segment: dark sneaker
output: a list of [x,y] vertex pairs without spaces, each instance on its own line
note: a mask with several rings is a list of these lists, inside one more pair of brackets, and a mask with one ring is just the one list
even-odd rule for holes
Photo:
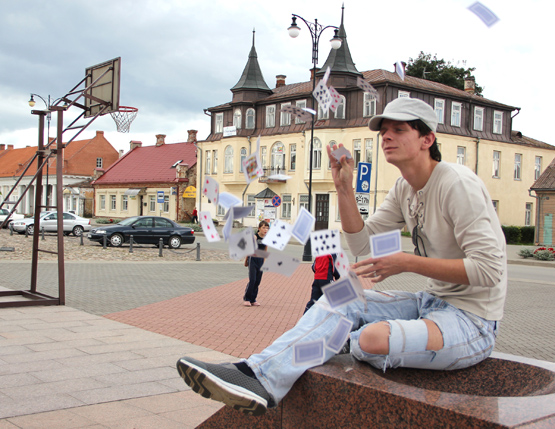
[[264,414],[267,410],[270,397],[268,393],[259,381],[242,373],[232,364],[217,364],[205,363],[189,357],[183,357],[177,363],[177,369],[186,384],[203,397],[222,402],[229,406],[246,414],[256,416]]
[[350,338],[348,338],[346,342],[342,348],[339,352],[338,354],[349,354],[350,352]]

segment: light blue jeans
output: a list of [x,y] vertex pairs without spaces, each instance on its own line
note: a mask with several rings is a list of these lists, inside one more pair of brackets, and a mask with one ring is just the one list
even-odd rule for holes
[[[472,366],[488,357],[493,350],[497,331],[497,322],[489,321],[455,307],[443,300],[425,292],[412,293],[401,291],[382,291],[365,290],[366,302],[356,301],[339,308],[337,312],[331,312],[324,296],[299,320],[295,327],[285,333],[259,354],[255,354],[245,360],[277,405],[284,398],[295,382],[310,366],[292,366],[293,344],[325,338],[327,340],[334,330],[341,316],[348,318],[353,324],[350,339],[351,354],[357,359],[380,369],[403,367],[443,370],[452,370]],[[390,325],[390,353],[386,355],[374,355],[362,351],[359,345],[359,335],[366,326],[381,321],[388,321]],[[427,329],[415,330],[410,336],[395,320],[417,320],[428,319],[436,323],[442,333],[444,346],[440,351],[425,350],[427,341]],[[325,362],[335,356],[332,351],[325,349]]]

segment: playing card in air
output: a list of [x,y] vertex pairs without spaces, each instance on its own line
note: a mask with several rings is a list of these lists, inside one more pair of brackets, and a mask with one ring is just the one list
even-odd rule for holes
[[343,155],[346,155],[347,159],[353,158],[350,152],[343,146],[341,146],[331,152],[332,155],[337,161],[341,161],[340,160]]
[[217,181],[211,177],[205,176],[202,192],[211,202],[218,203],[219,185]]
[[294,273],[301,261],[297,258],[293,257],[277,252],[269,253],[269,254],[262,267],[261,266],[261,271],[266,272],[268,271],[278,273],[283,275],[289,277]]
[[467,8],[482,20],[486,26],[490,27],[499,21],[499,18],[488,8],[481,3],[477,1]]
[[324,255],[338,253],[341,249],[341,240],[339,230],[335,229],[336,230],[321,230],[315,231],[310,233],[311,241],[312,255],[316,257]]
[[218,204],[222,207],[227,210],[230,208],[241,204],[242,202],[239,198],[230,193],[227,192],[223,192],[219,194],[218,200]]
[[312,114],[304,108],[301,108],[296,106],[286,105],[281,108],[282,113],[283,112],[288,113],[295,117],[300,119],[303,121],[308,121],[312,118]]
[[346,276],[322,288],[323,293],[324,293],[331,308],[335,309],[339,307],[358,300],[364,301],[364,294],[361,283],[354,272],[350,271]]
[[331,105],[332,101],[331,95],[327,86],[321,81],[316,85],[316,86],[313,92],[313,96],[318,101],[319,105],[324,112],[328,111]]
[[258,177],[264,175],[263,169],[261,163],[259,151],[255,151],[257,152],[252,153],[248,156],[242,161],[243,170],[247,183],[250,183]]
[[222,230],[223,237],[225,241],[228,241],[231,234],[233,222],[233,213],[234,207],[232,207],[228,210],[231,212],[226,221]]
[[278,219],[272,223],[272,225],[268,232],[262,241],[262,243],[268,246],[276,249],[282,251],[288,243],[291,236],[290,230],[291,226],[287,223],[283,221]]
[[345,252],[343,251],[342,251],[338,253],[335,262],[335,267],[339,273],[341,277],[347,276],[349,272],[350,268],[350,266],[348,258]]
[[373,235],[370,236],[370,246],[373,259],[374,258],[384,257],[390,255],[391,255],[402,251],[401,243],[401,239],[400,230],[395,230],[384,233]]
[[240,260],[247,256],[252,255],[255,249],[255,242],[253,233],[250,229],[246,229],[238,233],[231,234],[229,238],[229,250],[230,258],[236,260]]
[[403,65],[401,61],[395,63],[395,68],[396,72],[401,79],[404,80],[405,78],[405,71],[403,67]]
[[303,207],[302,207],[294,224],[291,230],[291,235],[298,240],[301,244],[305,244],[309,237],[315,222],[314,216]]
[[295,366],[315,366],[320,365],[324,362],[325,354],[324,348],[325,346],[324,338],[319,340],[294,344],[293,349],[293,357],[292,364]]
[[207,241],[212,242],[220,241],[221,239],[218,232],[215,227],[210,213],[209,211],[202,211],[198,213],[200,223]]
[[[252,206],[233,206],[233,219],[240,219],[245,217],[249,215],[254,209],[254,205],[250,205]],[[230,214],[229,210],[225,215],[223,220],[227,220]],[[223,194],[220,194],[220,200],[221,200],[221,196]],[[220,205],[222,205],[221,202],[222,201],[220,201]]]
[[361,77],[359,77],[361,76],[357,77],[357,86],[361,88],[363,92],[371,94],[371,97],[376,99],[379,100],[379,94],[377,90],[369,83]]
[[328,89],[332,100],[330,105],[330,109],[334,112],[336,112],[337,108],[341,102],[342,99],[341,96],[333,86],[330,86]]
[[326,343],[326,348],[327,348],[337,354],[340,352],[348,337],[352,327],[353,323],[349,320],[343,317],[339,321],[339,322],[331,336]]

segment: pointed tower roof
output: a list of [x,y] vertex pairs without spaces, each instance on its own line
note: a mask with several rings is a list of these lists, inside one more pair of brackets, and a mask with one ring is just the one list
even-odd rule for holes
[[248,61],[238,82],[235,86],[231,88],[231,91],[245,90],[258,90],[272,92],[264,80],[257,58],[257,55],[255,47],[255,32],[253,29],[253,41],[251,51],[250,50]]
[[331,73],[336,72],[350,73],[362,76],[362,74],[356,68],[351,56],[347,41],[347,38],[344,26],[344,6],[342,6],[341,22],[338,33],[338,36],[342,41],[341,47],[337,50],[331,49],[328,57],[325,63],[317,74],[324,74],[328,66],[331,68]]

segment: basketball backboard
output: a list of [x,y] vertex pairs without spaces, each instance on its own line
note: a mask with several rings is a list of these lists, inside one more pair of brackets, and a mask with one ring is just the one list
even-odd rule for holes
[[86,112],[85,110],[85,118],[94,116],[100,111],[105,103],[108,103],[108,108],[101,114],[105,114],[117,111],[119,108],[120,86],[121,56],[119,57],[87,68],[85,84],[87,88],[91,85],[93,86],[84,92]]

